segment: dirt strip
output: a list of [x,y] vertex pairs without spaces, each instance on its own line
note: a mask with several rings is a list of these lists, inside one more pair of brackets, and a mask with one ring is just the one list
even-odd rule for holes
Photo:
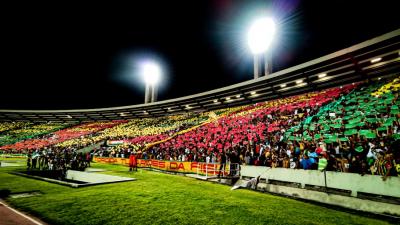
[[5,201],[0,200],[0,224],[3,225],[46,225],[48,224],[40,220],[31,216],[29,216],[17,210],[12,208],[4,202]]

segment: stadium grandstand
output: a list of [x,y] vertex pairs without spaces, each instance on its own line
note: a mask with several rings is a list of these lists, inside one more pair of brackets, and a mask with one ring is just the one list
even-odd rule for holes
[[[138,167],[151,168],[162,171],[196,175],[200,177],[208,175],[220,183],[222,178],[237,179],[258,178],[255,189],[277,193],[368,212],[399,216],[400,181],[397,177],[400,173],[400,29],[311,61],[252,80],[218,89],[184,97],[145,104],[110,108],[59,110],[0,110],[0,152],[4,155],[26,155],[29,169],[43,168],[50,170],[57,168],[61,170],[76,169],[84,170],[92,161],[130,165],[131,155],[135,155]],[[226,165],[238,164],[242,170],[233,172],[234,168],[220,168]]]

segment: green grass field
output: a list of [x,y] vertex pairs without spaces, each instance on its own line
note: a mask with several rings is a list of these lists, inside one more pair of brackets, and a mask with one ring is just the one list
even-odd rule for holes
[[27,158],[22,158],[18,157],[20,158],[8,157],[0,157],[0,161],[24,161],[25,163],[26,159]]
[[17,168],[0,168],[0,189],[8,189],[12,192],[20,192],[37,190],[41,191],[43,195],[25,198],[7,199],[9,203],[15,207],[32,214],[51,224],[303,224],[388,224],[388,222],[361,216],[291,199],[243,189],[231,191],[229,186],[201,181],[186,177],[142,170],[132,173],[127,172],[127,167],[94,163],[92,167],[107,169],[104,173],[137,178],[136,181],[77,188],[73,188],[22,177],[7,173]]

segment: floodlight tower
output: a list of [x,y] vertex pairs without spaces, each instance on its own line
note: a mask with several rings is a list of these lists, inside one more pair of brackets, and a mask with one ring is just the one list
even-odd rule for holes
[[159,65],[157,63],[153,62],[145,62],[142,66],[142,74],[146,85],[145,94],[145,103],[149,103],[157,101],[157,86],[160,80],[161,76],[161,69]]
[[247,39],[250,49],[254,56],[254,79],[259,78],[261,73],[262,68],[260,68],[260,60],[263,53],[264,55],[265,62],[264,64],[265,68],[264,70],[266,75],[270,74],[272,70],[272,67],[270,62],[271,54],[267,51],[273,39],[275,32],[275,22],[270,18],[266,17],[262,18],[256,20],[251,26],[247,34]]

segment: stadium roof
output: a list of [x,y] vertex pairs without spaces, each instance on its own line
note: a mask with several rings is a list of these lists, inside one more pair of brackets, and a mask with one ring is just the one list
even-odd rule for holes
[[117,107],[89,109],[55,110],[0,110],[0,121],[15,121],[22,120],[37,121],[72,122],[83,121],[128,119],[150,117],[198,111],[204,111],[254,103],[283,97],[361,81],[376,79],[400,74],[400,28],[391,32],[347,48],[290,68],[285,69],[257,79],[239,83],[222,88],[183,97],[151,103]]

